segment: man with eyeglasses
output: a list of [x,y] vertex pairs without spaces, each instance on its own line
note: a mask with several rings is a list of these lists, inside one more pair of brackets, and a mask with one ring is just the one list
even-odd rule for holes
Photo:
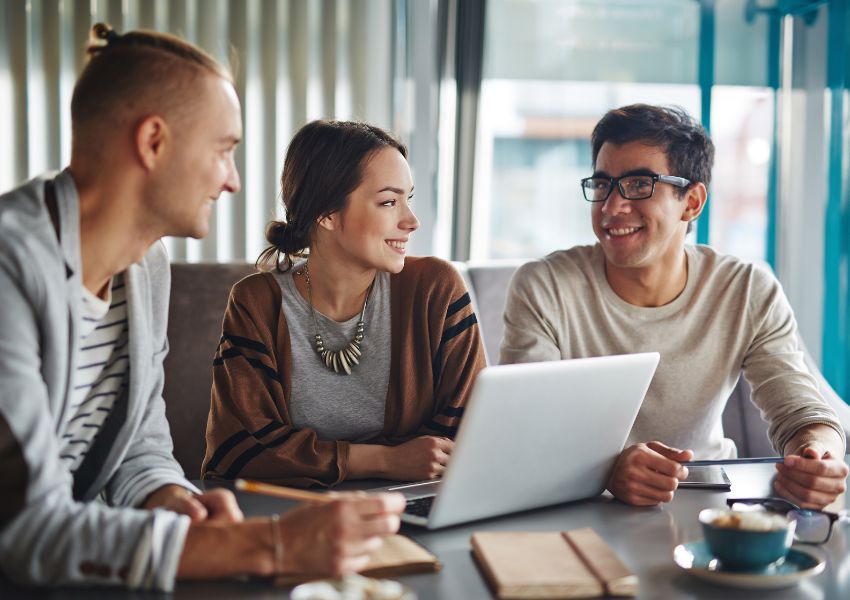
[[735,457],[735,443],[724,437],[720,415],[742,371],[752,388],[752,399],[768,422],[771,442],[787,459],[776,467],[775,491],[803,507],[822,508],[844,491],[848,469],[843,460],[847,443],[839,419],[822,397],[798,346],[794,316],[780,285],[769,271],[703,246],[685,244],[685,236],[705,206],[715,150],[705,130],[682,109],[637,104],[609,111],[592,131],[593,175],[580,181],[585,199],[591,203],[591,218],[598,244],[558,251],[521,267],[513,278],[507,297],[501,363],[516,363],[653,351],[661,353],[661,361],[626,444],[612,471],[607,487],[619,500],[636,505],[653,505],[671,500],[679,482],[688,476],[683,460]]

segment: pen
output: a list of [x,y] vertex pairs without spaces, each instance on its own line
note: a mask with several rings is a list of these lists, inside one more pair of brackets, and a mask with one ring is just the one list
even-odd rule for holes
[[238,490],[248,492],[262,494],[275,497],[299,501],[314,503],[327,503],[334,500],[334,494],[322,493],[253,481],[241,479],[236,479],[233,486]]
[[750,458],[739,458],[712,460],[700,460],[681,462],[680,464],[687,467],[696,466],[732,465],[737,464],[759,464],[780,463],[784,462],[784,457],[754,457]]

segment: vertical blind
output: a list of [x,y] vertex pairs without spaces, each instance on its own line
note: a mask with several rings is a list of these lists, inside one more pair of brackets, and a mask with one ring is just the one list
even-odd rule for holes
[[172,259],[193,261],[253,261],[264,246],[263,229],[269,219],[279,217],[279,172],[289,139],[301,125],[316,118],[363,119],[384,127],[393,126],[394,0],[0,0],[0,130],[5,138],[0,146],[0,190],[6,190],[34,175],[68,165],[70,149],[70,100],[75,80],[84,64],[84,51],[92,23],[105,20],[120,32],[140,28],[171,32],[197,44],[234,70],[237,91],[242,101],[244,137],[235,156],[243,184],[239,194],[223,194],[212,217],[210,234],[203,240],[166,239]]

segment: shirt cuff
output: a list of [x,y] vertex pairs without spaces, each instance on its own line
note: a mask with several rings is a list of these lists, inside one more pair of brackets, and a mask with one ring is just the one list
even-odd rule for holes
[[152,511],[151,516],[137,545],[130,567],[126,584],[132,589],[142,589],[169,592],[173,591],[176,580],[178,567],[191,521],[189,517],[160,509]]
[[[846,435],[842,427],[834,421],[821,418],[814,418],[804,421],[798,424],[787,434],[781,437],[778,441],[777,451],[784,456],[786,446],[795,435],[803,428],[813,425],[821,424],[829,426],[837,432],[842,442],[845,454],[847,453],[847,442]],[[835,458],[843,459],[843,455]]]
[[140,507],[149,496],[159,488],[169,485],[177,485],[197,494],[202,493],[199,489],[179,474],[169,469],[151,469],[118,491],[114,499],[114,503],[121,506]]

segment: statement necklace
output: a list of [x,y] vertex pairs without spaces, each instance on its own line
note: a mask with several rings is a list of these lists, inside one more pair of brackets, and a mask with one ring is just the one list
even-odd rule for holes
[[315,349],[324,363],[326,367],[341,375],[350,375],[354,366],[359,364],[362,353],[360,345],[364,337],[364,319],[367,305],[374,283],[374,279],[367,291],[360,317],[357,323],[354,337],[347,346],[339,350],[329,350],[324,347],[322,336],[319,332],[318,322],[313,305],[311,282],[308,262],[297,274],[304,274],[307,287],[308,299],[315,330]]

